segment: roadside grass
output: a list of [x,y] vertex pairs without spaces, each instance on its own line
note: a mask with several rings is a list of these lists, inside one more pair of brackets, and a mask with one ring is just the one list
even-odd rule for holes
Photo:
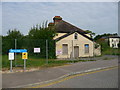
[[[32,68],[41,67],[45,67],[43,68],[48,67],[60,66],[72,63],[82,62],[93,61],[97,61],[95,60],[60,60],[52,59],[48,59],[48,63],[45,62],[47,62],[46,59],[42,59],[39,57],[29,56],[28,60],[26,60],[27,68],[31,68],[34,67]],[[10,61],[8,59],[8,55],[2,55],[2,68],[5,69],[5,68],[8,69],[10,68]],[[21,59],[21,55],[19,54],[17,55],[16,56],[16,65],[20,66],[19,67],[19,68],[23,67],[24,63],[24,60]],[[15,59],[13,62],[13,67],[15,67]]]
[[106,49],[102,51],[102,55],[120,55],[120,49],[112,48],[106,48]]
[[114,58],[105,57],[105,58],[102,59],[104,60],[113,60]]

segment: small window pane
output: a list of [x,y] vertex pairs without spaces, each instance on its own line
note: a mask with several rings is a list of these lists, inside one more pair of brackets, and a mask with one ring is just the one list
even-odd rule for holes
[[74,38],[77,39],[77,33],[75,33]]
[[112,47],[114,47],[114,44],[112,44]]

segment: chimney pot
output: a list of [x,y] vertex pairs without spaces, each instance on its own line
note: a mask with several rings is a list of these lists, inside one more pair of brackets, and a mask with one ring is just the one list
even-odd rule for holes
[[62,20],[63,19],[59,16],[55,16],[53,19],[55,24],[56,24]]

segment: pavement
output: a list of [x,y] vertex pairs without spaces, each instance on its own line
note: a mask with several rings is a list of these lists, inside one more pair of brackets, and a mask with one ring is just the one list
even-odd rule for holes
[[62,76],[63,76],[67,75],[71,73],[78,72],[82,71],[89,70],[97,68],[107,67],[118,66],[118,58],[115,58],[111,60],[99,60],[95,61],[81,62],[76,63],[64,66],[55,67],[44,69],[43,69],[36,71],[30,72],[16,73],[2,74],[2,88],[20,88],[35,84],[42,83],[40,82],[45,82],[47,81],[56,79]]

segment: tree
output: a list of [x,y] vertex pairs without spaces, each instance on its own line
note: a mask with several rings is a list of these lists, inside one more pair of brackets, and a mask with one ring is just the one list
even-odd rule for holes
[[10,39],[14,39],[23,38],[23,34],[18,30],[16,29],[12,29],[14,30],[8,30],[7,34],[9,34],[5,37],[8,37]]
[[34,39],[48,39],[52,40],[55,35],[56,35],[55,28],[53,27],[47,27],[47,21],[41,25],[36,24],[38,25],[32,27],[28,34],[29,38]]
[[2,54],[7,54],[10,48],[11,50],[11,48],[14,49],[15,47],[15,39],[17,39],[17,48],[21,48],[22,46],[23,33],[22,35],[21,32],[19,30],[13,29],[14,30],[10,30],[6,33],[9,35],[5,36],[2,36]]
[[49,46],[48,51],[48,55],[49,53],[48,58],[55,58],[56,54],[55,56],[55,40],[54,42],[53,38],[56,34],[56,32],[54,26],[52,27],[47,27],[47,20],[44,24],[43,22],[42,25],[38,25],[38,24],[32,27],[29,32],[27,37],[28,39],[25,45],[27,49],[31,52],[31,53],[29,54],[34,55],[36,54],[32,53],[32,51],[34,47],[40,47],[41,48],[41,52],[38,56],[42,58],[45,58],[46,52],[46,39],[48,43],[48,48]]
[[95,36],[95,33],[89,30],[86,30],[87,33],[90,34],[91,37]]
[[108,38],[110,36],[115,36],[119,34],[116,33],[112,34],[108,33],[103,33],[105,34],[98,35],[93,39],[96,41],[104,37]]
[[120,48],[120,41],[118,44],[118,48]]

